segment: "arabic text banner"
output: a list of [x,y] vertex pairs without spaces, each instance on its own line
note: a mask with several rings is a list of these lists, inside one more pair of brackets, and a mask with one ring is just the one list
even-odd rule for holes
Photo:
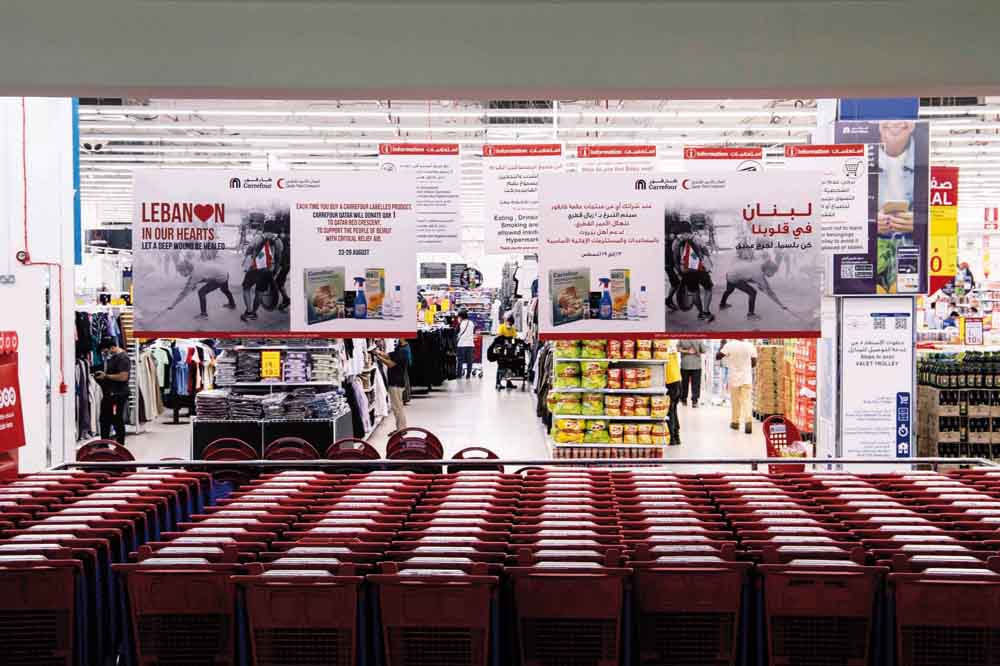
[[144,337],[182,337],[273,336],[287,335],[290,331],[288,277],[291,248],[290,206],[295,199],[322,186],[330,174],[215,171],[136,170],[134,180],[133,271],[136,333]]
[[417,252],[452,252],[457,253],[461,251],[461,168],[459,144],[406,143],[400,144],[387,143],[379,145],[379,165],[382,172],[412,174],[416,177],[417,187],[416,209],[417,213]]
[[655,335],[663,332],[664,270],[664,244],[663,209],[658,192],[648,189],[649,179],[619,174],[547,174],[540,179],[539,315],[541,336],[546,339]]
[[666,333],[675,337],[816,337],[820,331],[822,255],[821,250],[821,172],[764,172],[709,175],[681,178],[681,188],[660,190],[666,238]]
[[833,257],[833,294],[840,295],[891,294],[912,295],[927,291],[929,159],[929,127],[927,123],[908,120],[883,120],[879,121],[840,121],[834,126],[837,144],[868,144],[868,247],[866,252],[848,253]]
[[571,169],[583,173],[639,173],[652,172],[656,170],[657,149],[655,145],[610,145],[599,144],[577,146],[576,153],[576,159],[572,162],[567,162],[567,170]]
[[934,293],[953,280],[958,266],[958,201],[959,167],[931,166],[931,173],[929,227],[929,282],[928,293]]
[[841,304],[841,431],[842,453],[843,457],[899,458],[912,456],[911,426],[913,411],[913,299],[867,297],[838,299]]
[[786,169],[793,171],[807,171],[823,173],[823,179],[820,203],[821,231],[821,249],[825,254],[864,253],[868,247],[868,209],[867,192],[868,178],[866,148],[864,144],[843,144],[839,145],[785,145]]
[[375,177],[365,174],[344,174],[296,201],[292,209],[293,243],[290,288],[297,296],[291,304],[291,322],[294,330],[335,335],[339,337],[412,337],[416,335],[412,306],[416,301],[416,176],[412,174],[385,174]]
[[756,147],[686,146],[683,151],[685,172],[760,172],[764,170],[764,161],[763,148]]
[[541,174],[557,172],[562,169],[562,144],[525,144],[503,145],[490,144],[483,147],[483,157],[484,201],[487,218],[485,228],[486,250],[487,254],[502,254],[506,253],[533,254],[538,251],[539,200],[538,183]]

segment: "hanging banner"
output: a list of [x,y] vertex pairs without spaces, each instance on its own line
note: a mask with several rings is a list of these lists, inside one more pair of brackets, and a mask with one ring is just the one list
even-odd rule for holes
[[387,143],[379,145],[379,166],[382,172],[412,174],[416,177],[417,187],[416,209],[417,213],[417,252],[461,252],[461,164],[458,144],[399,144]]
[[838,145],[785,145],[786,169],[793,171],[821,172],[823,176],[820,204],[821,230],[821,249],[826,254],[862,253],[868,250],[868,210],[867,189],[868,181],[866,147],[862,144],[842,144]]
[[959,171],[958,167],[931,166],[929,229],[929,280],[928,293],[934,293],[953,280],[958,266],[958,197]]
[[539,301],[540,335],[549,339],[594,336],[606,337],[662,334],[664,291],[664,239],[662,192],[648,189],[648,180],[626,175],[596,174],[548,174],[541,177],[539,275]]
[[291,290],[303,296],[292,301],[291,318],[293,330],[336,335],[340,337],[416,337],[416,322],[412,315],[412,307],[417,298],[414,270],[416,263],[416,178],[412,175],[399,174],[378,176],[343,174],[296,202],[292,210],[292,243]]
[[884,120],[880,121],[840,121],[834,126],[837,144],[875,144],[868,151],[868,248],[866,252],[834,256],[833,275],[833,294],[840,295],[889,294],[912,295],[927,292],[929,159],[929,127],[927,123],[908,120]]
[[541,174],[557,172],[562,169],[562,144],[530,144],[496,145],[483,145],[484,204],[487,216],[485,238],[486,254],[535,254],[539,247],[538,227],[539,223],[538,194],[538,181]]
[[[139,337],[182,337],[215,338],[320,334],[322,327],[307,326],[305,316],[291,317],[306,310],[301,268],[296,276],[293,268],[318,265],[301,263],[295,254],[305,247],[307,256],[320,250],[329,253],[320,264],[347,269],[342,257],[365,257],[351,252],[381,253],[383,234],[378,231],[384,212],[395,213],[394,228],[403,226],[398,220],[409,220],[411,229],[395,230],[393,241],[402,236],[410,238],[407,252],[389,259],[407,267],[408,280],[399,280],[400,285],[412,284],[415,261],[415,183],[412,176],[371,173],[360,174],[266,173],[203,170],[184,172],[160,170],[136,170],[134,177],[134,200],[133,253],[135,334]],[[343,198],[359,207],[352,211],[342,210],[320,234],[312,220],[306,228],[292,224],[292,208],[300,202],[330,203],[316,200],[319,193],[338,192],[356,185],[359,199]],[[323,295],[318,302],[319,317],[345,317],[344,291],[352,292],[354,274],[347,275],[311,273],[311,285]],[[335,233],[348,224],[353,231],[369,229],[369,233]],[[385,195],[374,195],[383,187]],[[378,242],[358,238],[380,238]]]
[[721,172],[725,171],[750,172],[762,172],[764,168],[763,147],[709,147],[687,146],[683,150],[685,172]]
[[0,331],[0,451],[8,451],[25,445],[25,438],[18,368],[18,337],[15,331]]
[[893,459],[912,456],[913,379],[914,361],[913,300],[884,298],[843,298],[841,302],[841,428],[842,454],[846,458],[860,457]]
[[661,190],[667,247],[666,274],[669,291],[666,300],[666,334],[675,337],[723,338],[728,337],[753,338],[776,336],[795,337],[818,337],[820,333],[822,256],[821,249],[821,173],[764,172],[680,178],[674,189]]
[[644,173],[656,171],[656,162],[657,150],[655,145],[582,145],[577,147],[576,159],[572,164],[573,169],[582,173]]

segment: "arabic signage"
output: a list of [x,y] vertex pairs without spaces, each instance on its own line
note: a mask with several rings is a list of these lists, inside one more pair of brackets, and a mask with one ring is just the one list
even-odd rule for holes
[[0,451],[8,451],[25,445],[25,438],[18,368],[18,337],[15,331],[0,331]]
[[539,275],[539,308],[540,334],[545,338],[613,337],[618,336],[655,335],[663,332],[664,272],[664,236],[662,191],[648,189],[649,179],[617,174],[549,174],[541,177]]
[[843,457],[893,458],[912,457],[913,369],[913,299],[867,297],[841,299],[841,413],[840,426]]
[[934,293],[953,280],[958,266],[958,197],[959,169],[955,167],[932,166],[931,171],[929,227],[929,293]]
[[994,207],[984,207],[984,231],[996,231],[1000,230],[1000,208]]
[[655,145],[582,145],[577,147],[576,160],[571,164],[575,170],[584,173],[627,173],[650,172],[655,170],[656,163],[657,149]]
[[835,127],[836,143],[841,144],[868,144],[868,247],[866,252],[847,253],[833,257],[833,293],[838,295],[892,294],[911,295],[926,292],[928,285],[927,267],[928,255],[929,129],[928,123],[909,120],[884,120],[880,121],[839,121]]
[[[393,301],[396,283],[408,303],[414,302],[415,228],[415,176],[385,173],[345,174],[273,173],[261,174],[220,171],[180,172],[139,169],[134,176],[135,207],[133,268],[136,335],[143,337],[236,337],[341,334],[415,328],[407,319],[387,321],[393,310],[381,308],[383,301]],[[368,307],[354,307],[365,300]]]
[[261,351],[260,358],[261,366],[260,375],[261,379],[279,379],[281,376],[281,352],[275,350]]
[[868,243],[867,186],[868,182],[866,148],[863,144],[843,144],[839,145],[790,145],[785,147],[786,168],[795,171],[810,171],[823,173],[823,178],[820,205],[821,229],[821,249],[826,254],[862,253],[867,251]]
[[[820,174],[786,173],[677,177],[576,174],[546,177],[541,181],[542,245],[539,253],[541,333],[545,337],[654,333],[678,337],[718,338],[723,337],[818,336],[820,328]],[[650,270],[665,272],[666,281],[650,279]]]
[[485,236],[486,253],[491,254],[517,253],[522,254],[535,254],[539,247],[539,206],[538,182],[541,174],[557,172],[562,169],[562,144],[530,144],[496,145],[483,145],[484,183],[484,201],[487,214]]
[[416,209],[417,213],[417,226],[416,235],[418,252],[461,252],[461,169],[459,144],[406,143],[402,144],[387,143],[379,145],[379,166],[382,172],[412,174],[416,177],[417,187]]
[[686,146],[683,151],[684,161],[684,169],[689,172],[717,172],[721,171],[754,172],[760,172],[764,170],[764,160],[763,147],[734,147]]

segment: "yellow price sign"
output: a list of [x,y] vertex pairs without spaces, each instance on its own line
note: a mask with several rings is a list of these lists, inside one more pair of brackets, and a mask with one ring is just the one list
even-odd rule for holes
[[281,351],[261,351],[261,379],[279,379],[281,376]]

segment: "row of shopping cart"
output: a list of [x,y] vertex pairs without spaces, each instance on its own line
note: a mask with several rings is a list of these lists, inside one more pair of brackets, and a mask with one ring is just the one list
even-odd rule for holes
[[31,475],[0,486],[0,664],[245,664],[610,666],[620,664],[844,664],[988,664],[1000,662],[1000,473],[986,470],[892,474],[675,474],[668,471],[547,468],[512,474],[484,470],[428,474],[413,470],[342,474],[300,469],[260,474],[215,503],[207,473],[165,469],[119,473],[65,471]]

